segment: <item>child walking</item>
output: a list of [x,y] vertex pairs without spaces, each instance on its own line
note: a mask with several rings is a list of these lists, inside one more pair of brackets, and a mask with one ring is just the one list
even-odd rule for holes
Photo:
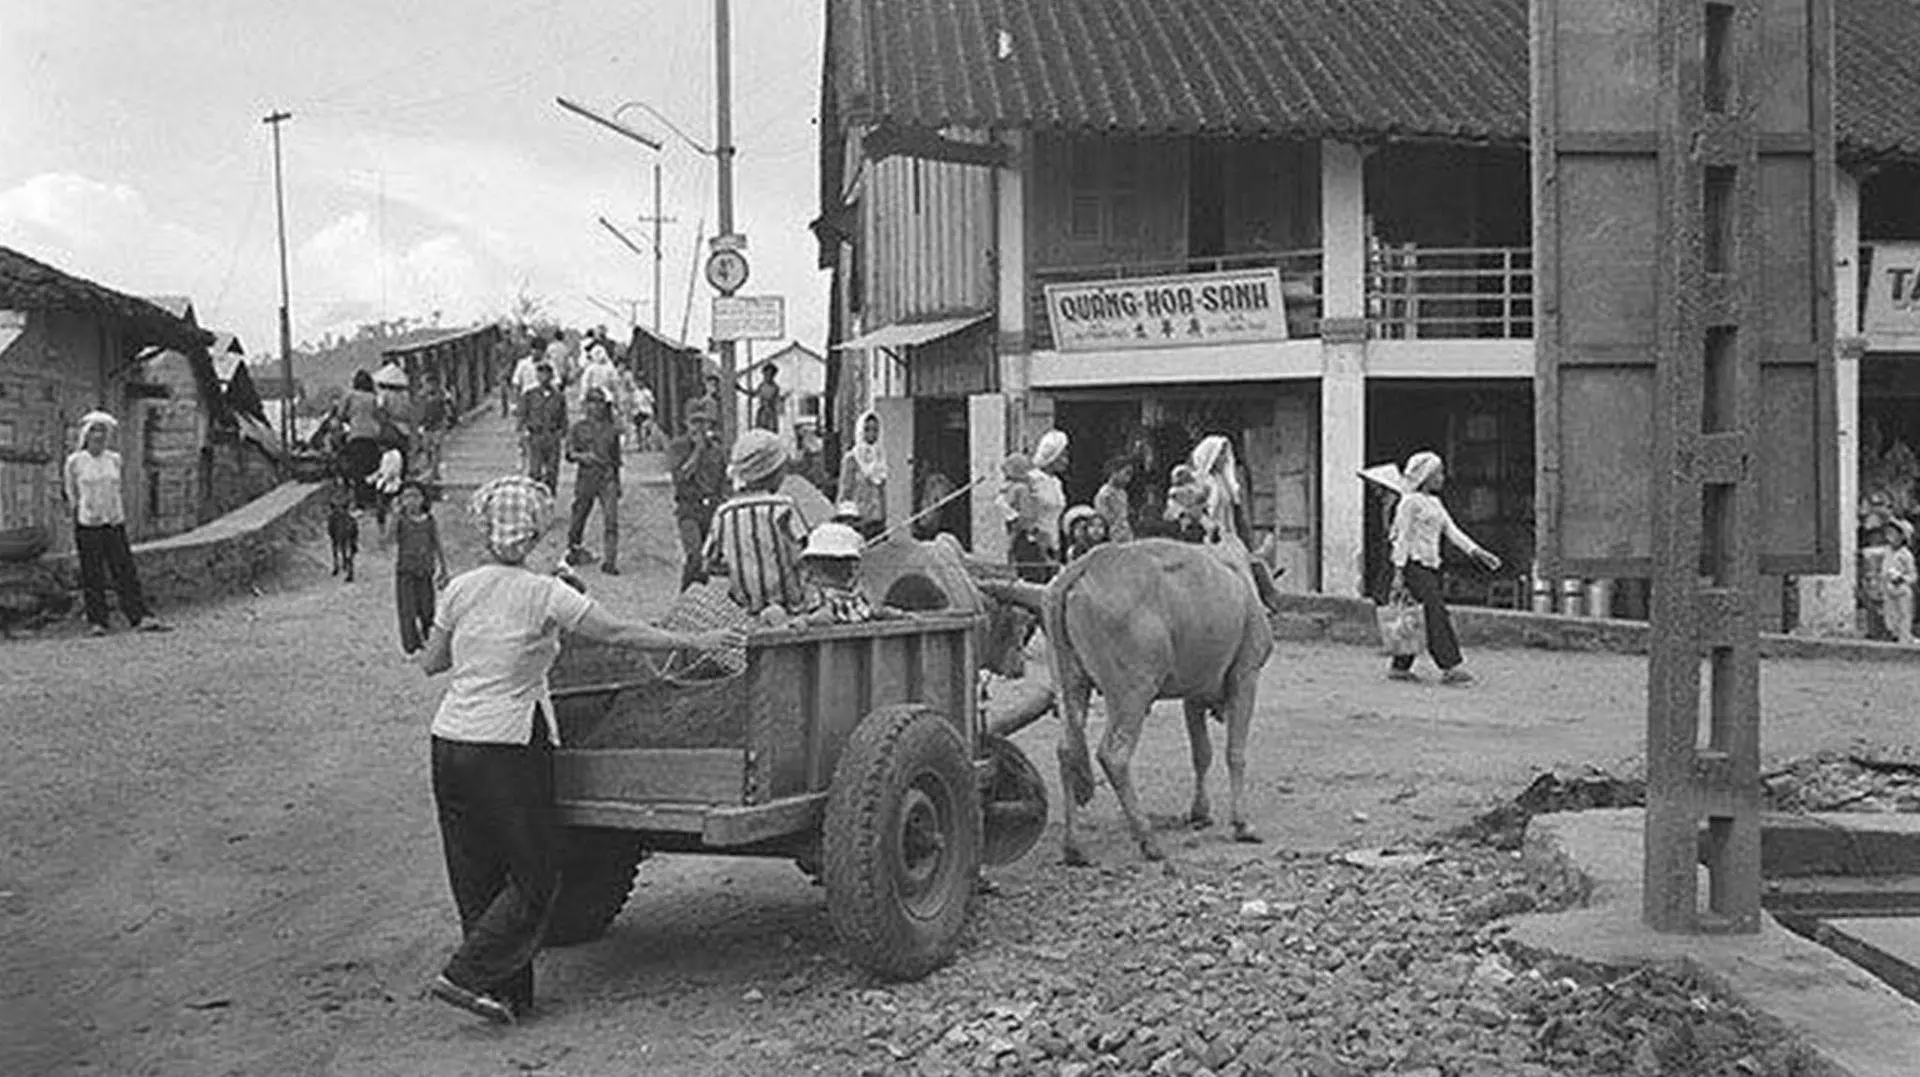
[[410,655],[422,650],[433,625],[436,609],[436,588],[446,586],[449,575],[435,520],[431,513],[423,488],[415,483],[409,483],[400,490],[397,509],[392,525],[395,547],[395,592],[402,650]]
[[1882,617],[1898,644],[1910,644],[1913,640],[1914,604],[1913,590],[1916,577],[1916,562],[1912,548],[1913,527],[1906,520],[1895,517],[1885,530],[1889,552],[1881,562]]

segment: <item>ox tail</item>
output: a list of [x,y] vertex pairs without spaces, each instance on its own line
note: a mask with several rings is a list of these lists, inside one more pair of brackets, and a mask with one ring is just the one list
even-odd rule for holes
[[1059,752],[1064,782],[1076,803],[1082,806],[1089,804],[1094,796],[1095,784],[1085,735],[1087,691],[1084,687],[1087,674],[1076,653],[1067,628],[1066,606],[1072,588],[1093,558],[1089,557],[1066,566],[1046,590],[1042,607],[1042,626],[1048,641],[1050,670],[1057,704],[1066,730]]

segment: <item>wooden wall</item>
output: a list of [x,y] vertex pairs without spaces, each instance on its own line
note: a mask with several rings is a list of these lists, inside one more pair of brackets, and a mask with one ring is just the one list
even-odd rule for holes
[[[95,408],[105,408],[122,421],[117,445],[127,474],[137,478],[144,461],[142,418],[123,395],[124,374],[109,385],[109,377],[120,373],[130,353],[115,323],[86,316],[53,312],[28,312],[22,333],[0,356],[0,529],[38,524],[50,528],[55,553],[73,549],[69,512],[63,501],[61,471],[66,456],[74,449],[77,418]],[[128,533],[137,535],[146,524],[144,498],[128,497]]]
[[986,168],[892,156],[866,165],[859,196],[863,234],[859,262],[864,294],[860,305],[864,323],[869,329],[951,314],[989,310],[994,302],[992,177]]

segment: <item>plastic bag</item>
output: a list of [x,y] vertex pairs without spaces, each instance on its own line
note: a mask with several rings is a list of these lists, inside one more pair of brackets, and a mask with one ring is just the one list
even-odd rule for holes
[[1376,617],[1380,633],[1382,652],[1396,657],[1415,656],[1421,653],[1425,645],[1424,613],[1420,605],[1405,598],[1396,598],[1376,607]]

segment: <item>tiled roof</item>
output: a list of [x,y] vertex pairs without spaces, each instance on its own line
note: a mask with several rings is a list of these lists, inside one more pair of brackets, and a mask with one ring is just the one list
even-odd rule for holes
[[[823,126],[887,122],[932,129],[953,126],[1344,138],[1359,141],[1406,138],[1515,144],[1528,138],[1528,0],[830,0],[827,46],[829,101],[823,102]],[[1836,0],[1836,119],[1842,157],[1920,156],[1920,0]]]
[[147,300],[121,293],[49,266],[12,249],[0,245],[0,309],[73,311],[120,319],[130,324],[138,344],[156,344],[187,349],[199,348],[212,341],[212,335],[185,322]]

